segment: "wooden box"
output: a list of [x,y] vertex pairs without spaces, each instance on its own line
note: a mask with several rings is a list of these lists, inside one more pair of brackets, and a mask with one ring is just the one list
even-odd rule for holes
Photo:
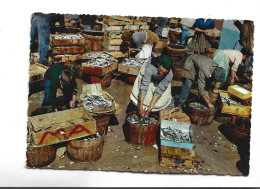
[[107,66],[101,67],[96,66],[88,64],[86,61],[86,63],[82,63],[82,71],[83,73],[87,73],[99,76],[102,76],[116,69],[117,69],[118,65],[117,60],[113,60],[115,61],[111,64]]
[[75,55],[68,54],[64,54],[62,55],[54,55],[53,58],[53,63],[57,63],[68,62],[75,62],[77,60],[83,59],[84,55],[83,57],[83,54],[73,54]]
[[104,38],[103,43],[106,43],[106,46],[115,45],[121,45],[121,44],[123,40],[122,39],[118,39]]
[[112,31],[108,32],[110,31],[105,31],[104,36],[104,38],[117,39],[121,39],[122,33],[121,31]]
[[231,85],[233,86],[229,86],[227,91],[229,91],[227,92],[239,98],[244,100],[245,99],[251,98],[252,95],[250,91],[249,91],[244,88],[237,85]]
[[113,15],[115,16],[104,16],[104,19],[109,20],[116,20],[129,22],[133,20],[132,19],[125,17],[121,16],[117,16]]
[[84,60],[85,58],[88,59],[101,58],[103,57],[96,57],[92,55],[98,54],[101,53],[99,54],[104,54],[108,56],[105,58],[113,58],[113,55],[111,53],[104,51],[95,51],[93,52],[86,52],[84,55]]
[[57,47],[53,47],[52,50],[52,54],[83,54],[84,52],[84,46],[55,46]]
[[105,43],[101,44],[103,45],[103,50],[106,51],[120,51],[120,45],[108,45]]
[[147,25],[147,22],[145,22],[138,20],[134,20],[134,23],[132,24],[137,25]]
[[118,72],[123,73],[124,73],[137,76],[141,68],[142,67],[135,67],[127,65],[122,64],[118,64]]
[[103,30],[108,31],[120,31],[121,32],[123,28],[123,26],[108,26],[103,28],[105,29]]
[[226,102],[223,101],[222,97],[230,98],[230,94],[226,91],[219,90],[220,102],[220,107],[221,113],[229,114],[233,115],[237,115],[243,117],[249,117],[251,113],[251,108],[250,106],[246,106],[241,104],[242,105],[236,105],[230,104],[230,105]]
[[33,83],[37,82],[44,79],[44,75],[48,67],[41,64],[31,64],[29,68],[29,82],[30,84]]
[[94,106],[92,110],[90,111],[89,109],[83,101],[83,108],[87,111],[91,113],[101,113],[99,114],[106,113],[115,113],[116,109],[116,106],[114,98],[109,94],[107,92],[103,91],[100,83],[95,83],[97,84],[84,84],[82,87],[82,93],[80,96],[81,100],[82,100],[88,95],[102,95],[107,99],[111,101],[112,101],[112,106],[104,107],[106,106]]
[[79,138],[94,134],[96,130],[96,123],[93,117],[87,112],[82,108],[77,108],[75,109],[67,110],[51,113],[30,117],[28,119],[29,143],[33,146],[38,147],[54,144]]
[[133,24],[133,21],[123,21],[113,20],[109,19],[111,20],[105,20],[104,18],[103,23],[109,26],[118,25],[120,26],[121,25]]
[[177,167],[188,167],[192,168],[195,166],[196,162],[196,157],[194,151],[195,150],[187,149],[177,148],[165,146],[160,146],[160,164],[163,165]]
[[140,26],[141,25],[126,25],[123,30],[137,31],[139,30]]
[[[194,139],[193,132],[192,128],[191,123],[180,122],[174,121],[165,120],[161,120],[161,124],[160,135],[161,145],[164,146],[175,147],[179,148],[192,149],[194,145]],[[165,134],[164,134],[163,130],[169,128],[173,130],[177,129],[180,130],[191,139],[189,142],[180,142],[175,140],[171,140],[167,139]]]
[[68,34],[61,34],[64,36],[68,35],[77,37],[80,39],[56,39],[56,38],[58,35],[51,34],[50,37],[50,42],[52,45],[53,46],[74,46],[76,45],[81,46],[85,44],[85,38],[80,34],[72,34],[74,35]]

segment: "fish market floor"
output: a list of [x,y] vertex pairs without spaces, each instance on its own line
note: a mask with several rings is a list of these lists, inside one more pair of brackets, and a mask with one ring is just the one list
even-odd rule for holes
[[[42,168],[53,169],[78,170],[93,170],[126,172],[164,173],[187,174],[206,174],[229,175],[243,175],[236,169],[236,164],[240,159],[237,149],[237,146],[230,142],[219,130],[220,123],[214,120],[212,124],[208,126],[202,126],[192,125],[194,133],[194,137],[195,143],[194,147],[197,163],[194,168],[189,168],[181,167],[177,168],[164,166],[160,166],[158,155],[158,148],[156,145],[149,147],[139,146],[128,144],[125,140],[122,128],[124,121],[126,108],[131,99],[129,97],[131,92],[132,86],[119,79],[113,78],[110,88],[103,89],[113,96],[117,103],[119,103],[122,110],[122,114],[116,116],[118,121],[118,125],[109,126],[107,135],[105,137],[105,141],[102,156],[98,161],[89,163],[82,163],[74,162],[68,158],[65,150],[67,145],[62,143],[58,149],[57,148],[56,159],[52,163]],[[42,91],[31,95],[28,100],[29,104],[28,115],[37,108],[39,108],[44,97],[44,92]],[[78,93],[78,100],[81,93],[83,81],[78,79],[77,80],[79,92]],[[177,85],[181,83],[175,81],[172,85]],[[62,94],[59,90],[58,94]]]

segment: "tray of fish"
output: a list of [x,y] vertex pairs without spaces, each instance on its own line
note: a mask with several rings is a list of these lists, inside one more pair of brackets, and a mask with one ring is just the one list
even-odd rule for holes
[[88,141],[97,139],[101,137],[100,133],[96,132],[98,133],[93,134],[95,135],[90,135],[81,139],[84,141]]
[[94,112],[103,111],[114,109],[115,106],[112,100],[110,100],[104,96],[102,95],[88,95],[84,97],[83,100],[84,103],[83,104],[86,109],[90,112]]
[[239,105],[239,103],[232,99],[224,96],[221,97],[222,102],[224,102],[228,104],[228,105],[232,105],[230,104],[235,105]]
[[87,58],[94,59],[99,58],[103,58],[103,59],[111,57],[113,55],[108,54],[110,53],[102,52],[87,52],[89,53],[85,53],[85,55]]
[[158,122],[159,121],[152,117],[139,117],[138,115],[134,114],[131,115],[126,118],[126,120],[133,124],[135,124],[141,126],[145,126],[156,125]]
[[192,126],[190,123],[180,122],[165,120],[161,120],[161,124],[160,135],[161,145],[164,146],[176,147],[179,148],[192,149],[194,145],[194,137],[193,133]]
[[84,45],[85,43],[85,38],[80,34],[69,34],[59,35],[51,34],[50,37],[50,41],[53,46],[63,46],[80,45]]
[[136,67],[141,67],[143,64],[145,62],[138,59],[133,59],[125,58],[122,63],[124,65],[126,65]]
[[94,58],[96,59],[92,59],[86,62],[82,63],[82,69],[83,73],[94,74],[92,75],[102,76],[116,69],[118,66],[117,60],[108,58]]

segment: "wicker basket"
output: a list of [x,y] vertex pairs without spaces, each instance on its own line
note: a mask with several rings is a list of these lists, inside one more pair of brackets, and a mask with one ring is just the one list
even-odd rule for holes
[[166,45],[167,49],[168,55],[176,57],[183,57],[186,53],[185,47],[180,45]]

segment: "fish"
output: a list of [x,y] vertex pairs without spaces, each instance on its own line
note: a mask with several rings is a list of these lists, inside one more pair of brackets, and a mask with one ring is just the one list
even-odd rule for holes
[[122,63],[122,65],[126,65],[136,67],[140,67],[143,65],[143,61],[142,63],[141,61],[137,59],[133,59],[125,58]]
[[105,106],[107,107],[112,106],[112,101],[109,100],[102,95],[88,95],[84,97],[83,100],[85,104],[90,111],[92,111],[93,107],[96,106]]
[[95,58],[97,59],[93,59],[86,62],[85,63],[89,65],[100,67],[104,67],[112,64],[114,61],[113,59],[99,58]]
[[95,135],[90,135],[86,137],[85,136],[83,140],[86,141],[93,140],[97,139],[101,137],[100,133],[96,132],[98,133],[93,134]]
[[144,126],[155,125],[158,123],[158,120],[154,119],[156,118],[150,117],[140,117],[139,119],[139,116],[135,114],[133,114],[131,115],[127,117],[126,116],[126,121],[127,119],[130,123],[135,124],[140,126]]
[[52,35],[54,39],[57,39],[55,40],[60,39],[83,39],[83,36],[82,35],[78,35],[74,34],[75,35]]
[[87,57],[96,58],[107,58],[110,56],[108,54],[104,53],[87,53],[86,55]]
[[192,142],[192,140],[189,134],[184,133],[183,130],[178,129],[174,129],[170,127],[165,127],[167,128],[161,128],[161,139],[166,140],[171,140],[177,142]]

